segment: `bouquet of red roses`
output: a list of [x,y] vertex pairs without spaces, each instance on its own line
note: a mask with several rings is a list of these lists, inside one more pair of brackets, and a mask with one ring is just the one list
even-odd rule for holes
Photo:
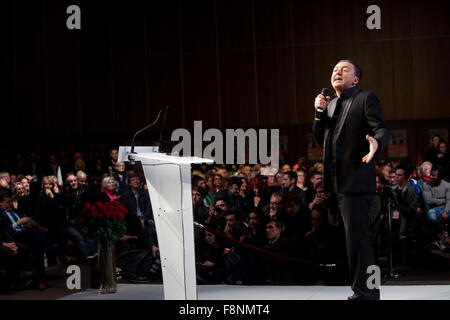
[[124,220],[124,218],[128,210],[117,201],[106,202],[104,203],[98,201],[93,204],[87,202],[82,212],[87,219],[89,233],[90,237],[98,241],[103,242],[107,240],[117,241],[126,233],[126,226]]

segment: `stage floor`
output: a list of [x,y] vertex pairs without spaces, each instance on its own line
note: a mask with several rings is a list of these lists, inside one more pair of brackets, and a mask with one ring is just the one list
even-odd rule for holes
[[[197,285],[198,300],[345,300],[353,293],[349,286],[249,286],[227,285]],[[118,292],[114,294],[98,294],[98,290],[91,289],[73,294],[60,299],[65,300],[163,300],[163,288],[162,284],[118,284]],[[450,300],[450,285],[406,285],[388,286],[381,286],[381,300]]]

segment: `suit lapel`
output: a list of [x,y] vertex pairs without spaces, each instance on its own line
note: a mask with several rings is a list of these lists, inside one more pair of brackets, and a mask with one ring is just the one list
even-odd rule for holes
[[336,137],[336,141],[337,140],[340,134],[344,124],[349,111],[352,105],[354,98],[358,95],[359,91],[356,91],[356,93],[352,95],[352,97],[348,100],[347,101],[343,107],[344,107],[343,113],[342,116],[337,124],[338,130]]

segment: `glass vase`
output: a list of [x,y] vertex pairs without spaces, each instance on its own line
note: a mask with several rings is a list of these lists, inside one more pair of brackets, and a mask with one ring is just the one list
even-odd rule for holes
[[99,287],[99,293],[103,294],[108,293],[117,293],[116,268],[115,246],[113,240],[107,240],[105,241],[98,241],[98,261]]

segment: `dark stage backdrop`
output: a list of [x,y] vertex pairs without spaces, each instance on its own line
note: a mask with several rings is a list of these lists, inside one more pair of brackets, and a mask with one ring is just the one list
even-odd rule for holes
[[[82,145],[98,143],[127,143],[135,131],[152,121],[159,109],[169,104],[172,108],[165,124],[169,134],[175,128],[192,128],[194,120],[203,120],[203,128],[263,127],[280,129],[288,138],[290,151],[294,156],[306,155],[306,134],[311,131],[314,98],[323,87],[330,87],[330,72],[339,58],[349,57],[358,62],[364,71],[361,87],[376,92],[381,101],[384,114],[390,126],[408,130],[410,156],[425,148],[427,127],[449,128],[448,77],[450,69],[450,2],[434,0],[424,1],[351,0],[345,1],[251,0],[109,1],[105,0],[15,1],[2,1],[0,17],[2,76],[6,81],[1,93],[3,145],[14,144],[17,149],[46,144],[50,146],[67,143]],[[81,30],[67,30],[67,7],[73,3],[81,7]],[[381,30],[368,30],[366,8],[374,3],[381,8]],[[12,142],[22,141],[19,147]]]

